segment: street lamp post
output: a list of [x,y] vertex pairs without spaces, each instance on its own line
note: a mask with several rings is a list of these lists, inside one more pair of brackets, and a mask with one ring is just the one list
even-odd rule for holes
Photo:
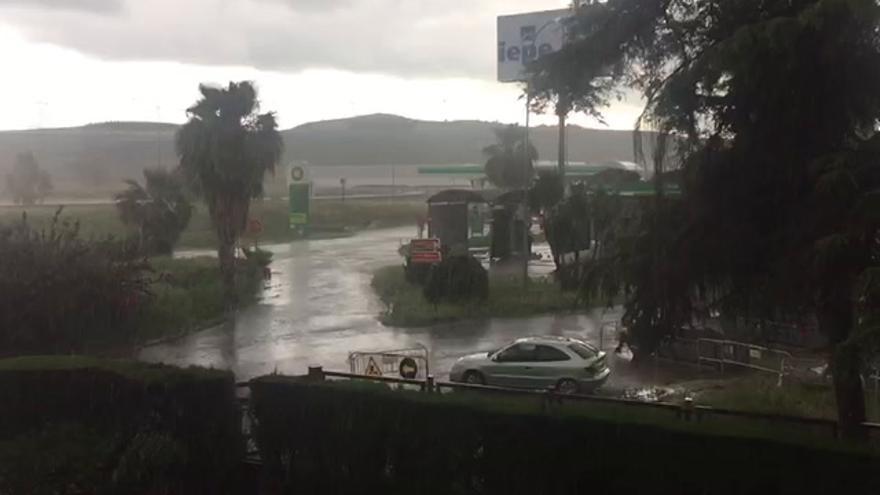
[[[524,289],[528,284],[528,265],[531,255],[531,250],[528,241],[529,236],[530,214],[528,206],[528,198],[529,172],[532,158],[530,151],[530,112],[532,91],[528,81],[526,81],[526,102],[525,125],[523,152],[524,158],[523,162],[525,182],[523,186],[521,208],[523,225],[522,242],[521,250],[522,260],[522,278]],[[541,34],[548,27],[552,25],[558,25],[563,17],[557,17],[543,24],[535,33],[533,42],[537,45]],[[560,172],[564,174],[564,158],[560,157]],[[560,118],[560,124],[563,128],[560,132],[560,137],[564,131],[564,118]],[[560,150],[565,145],[560,143]]]
[[528,188],[530,183],[529,176],[531,162],[530,143],[529,134],[531,95],[530,89],[527,84],[526,93],[526,103],[525,126],[523,149],[523,165],[524,169],[523,173],[524,181],[522,195],[521,213],[522,215],[522,237],[521,241],[522,269],[522,279],[524,289],[528,284],[528,267],[531,251],[528,240],[529,230]]

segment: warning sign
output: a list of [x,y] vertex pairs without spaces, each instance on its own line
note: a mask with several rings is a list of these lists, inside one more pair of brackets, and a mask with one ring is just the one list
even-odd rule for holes
[[263,226],[262,222],[258,219],[253,218],[248,221],[247,230],[248,233],[253,236],[259,236],[263,231]]
[[382,371],[376,363],[372,356],[370,357],[365,370],[365,374],[369,376],[382,376]]
[[407,379],[415,379],[417,375],[418,371],[418,367],[416,362],[413,358],[409,357],[405,357],[400,361],[399,368],[399,372],[401,377]]

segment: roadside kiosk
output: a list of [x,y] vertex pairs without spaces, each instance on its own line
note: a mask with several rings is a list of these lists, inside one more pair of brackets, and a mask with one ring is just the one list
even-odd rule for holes
[[443,250],[447,252],[451,250],[469,252],[471,237],[484,237],[483,212],[486,202],[485,198],[477,191],[461,189],[447,189],[432,196],[427,200],[429,213],[428,228],[428,237],[439,239]]

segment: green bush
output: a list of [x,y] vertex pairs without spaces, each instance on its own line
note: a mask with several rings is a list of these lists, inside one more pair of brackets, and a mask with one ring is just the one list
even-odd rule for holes
[[424,287],[424,298],[433,304],[437,304],[441,302],[462,303],[488,300],[489,294],[489,279],[487,271],[478,260],[471,256],[451,256],[432,266]]
[[[70,482],[82,477],[80,482],[101,489],[86,489],[82,492],[155,493],[223,493],[241,458],[242,446],[232,373],[197,368],[181,369],[160,365],[82,357],[36,357],[0,359],[0,461],[0,493],[29,493],[15,490],[18,483],[27,483],[22,473],[32,473],[44,493],[64,493]],[[41,452],[22,449],[22,445],[43,445],[45,458],[40,458]]]
[[0,226],[0,347],[0,355],[31,353],[58,353],[81,352],[89,342],[99,339],[118,338],[146,298],[148,282],[144,272],[146,267],[143,261],[131,258],[124,245],[108,240],[85,239],[80,236],[78,224],[61,218],[59,209],[47,227],[40,229],[34,228],[25,217],[14,223]]
[[631,408],[599,414],[603,404],[591,404],[581,413],[545,412],[533,402],[456,393],[443,395],[353,387],[341,382],[312,382],[269,375],[252,382],[252,402],[258,442],[266,476],[282,486],[282,493],[399,493],[488,494],[532,493],[553,494],[596,493],[793,493],[876,493],[880,486],[875,456],[857,449],[790,444],[781,440],[735,433],[733,429],[712,431],[696,423],[691,429],[662,425],[678,420],[671,418],[653,423],[631,418]]
[[118,449],[120,442],[115,438],[75,424],[61,423],[49,425],[41,431],[22,434],[9,439],[0,439],[0,493],[9,494],[52,495],[59,493],[101,493],[112,474],[107,466]]
[[384,324],[398,326],[422,326],[457,320],[496,317],[512,318],[530,316],[535,314],[569,312],[577,307],[577,294],[572,292],[564,292],[549,278],[538,278],[530,280],[528,286],[524,288],[520,277],[494,276],[489,278],[489,298],[486,302],[477,299],[455,303],[432,304],[424,297],[423,288],[407,281],[402,266],[389,266],[378,269],[374,273],[371,285],[383,303],[385,308],[380,318]]
[[424,287],[428,281],[432,269],[432,265],[424,263],[412,263],[408,258],[405,267],[405,274],[407,282]]

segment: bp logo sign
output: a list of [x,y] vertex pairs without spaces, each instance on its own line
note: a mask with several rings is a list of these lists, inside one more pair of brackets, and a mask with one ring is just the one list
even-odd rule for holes
[[293,166],[290,173],[292,181],[299,182],[303,180],[305,176],[305,172],[302,166]]
[[290,165],[288,189],[289,197],[289,228],[301,235],[305,235],[310,221],[309,215],[310,211],[311,185],[307,176],[307,164],[303,163],[298,164],[295,162]]

